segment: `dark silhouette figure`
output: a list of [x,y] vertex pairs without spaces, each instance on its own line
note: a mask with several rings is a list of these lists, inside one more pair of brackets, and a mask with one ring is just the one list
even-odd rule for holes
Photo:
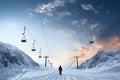
[[59,75],[62,75],[62,69],[61,64],[58,69],[59,71]]

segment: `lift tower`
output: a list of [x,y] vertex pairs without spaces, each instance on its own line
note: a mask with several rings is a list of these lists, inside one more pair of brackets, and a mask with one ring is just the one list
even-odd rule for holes
[[45,60],[45,67],[47,67],[47,58],[49,58],[49,56],[44,56]]

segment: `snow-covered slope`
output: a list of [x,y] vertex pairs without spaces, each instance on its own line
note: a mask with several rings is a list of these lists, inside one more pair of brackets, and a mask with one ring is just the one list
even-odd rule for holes
[[[120,63],[120,50],[118,49],[119,50],[105,51],[100,51],[93,57],[80,65],[79,68],[82,69],[96,68],[100,67],[98,68],[103,67],[108,67],[112,66],[111,70],[115,69],[115,67],[117,68],[119,67],[115,66],[116,67],[113,66]],[[118,66],[120,66],[119,64]]]
[[13,68],[23,67],[27,67],[40,66],[35,62],[28,56],[22,51],[17,48],[16,47],[9,44],[0,42],[0,69],[6,68],[10,68],[15,67]]
[[[63,67],[62,75],[59,75],[58,69],[50,68],[44,68],[34,67],[33,66],[38,66],[38,64],[36,63],[29,57],[23,52],[15,47],[9,44],[4,43],[0,43],[0,80],[120,80],[120,61],[120,50],[112,51],[105,51],[107,52],[102,51],[98,52],[98,54],[89,60],[84,63],[83,63],[81,68],[90,68],[92,69],[81,70],[75,69],[71,69],[65,68]],[[100,73],[98,70],[98,66],[101,71]],[[32,66],[32,67],[34,68],[29,68],[27,67]],[[106,67],[106,66],[110,66],[111,67]],[[103,70],[104,72],[104,73],[102,72]],[[19,69],[17,68],[20,67]],[[16,68],[18,69],[13,69]],[[108,72],[111,71],[113,72]],[[25,68],[26,67],[28,68]]]

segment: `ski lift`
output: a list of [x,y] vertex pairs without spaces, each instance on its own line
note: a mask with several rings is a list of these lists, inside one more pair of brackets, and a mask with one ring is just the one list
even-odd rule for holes
[[92,36],[90,36],[89,44],[93,44],[94,42],[94,40]]
[[41,53],[41,47],[39,53],[41,54],[37,57],[42,58]]
[[22,38],[21,42],[26,42],[26,39],[24,38]]
[[94,42],[93,36],[91,39],[90,37],[89,44],[93,44]]
[[34,48],[30,49],[33,51],[36,51],[36,49]]
[[32,45],[33,45],[33,46],[31,50],[32,51],[36,51],[35,46],[35,39]]
[[91,31],[89,31],[89,37],[90,41],[89,39],[89,44],[93,44],[94,42],[93,35]]
[[24,25],[24,32],[22,33],[23,37],[22,36],[21,42],[27,42],[26,39],[25,35],[25,31],[26,29]]
[[90,40],[89,43],[92,44],[95,42],[92,40]]
[[40,56],[39,54],[39,58],[42,58],[41,54]]

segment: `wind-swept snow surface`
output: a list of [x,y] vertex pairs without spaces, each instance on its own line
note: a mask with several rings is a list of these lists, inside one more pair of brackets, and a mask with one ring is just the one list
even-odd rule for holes
[[62,75],[59,75],[58,69],[50,68],[40,68],[36,62],[35,62],[23,52],[18,49],[15,47],[9,44],[4,43],[0,43],[0,80],[120,80],[120,50],[110,51],[101,51],[97,53],[94,57],[87,61],[82,64],[79,68],[81,68],[82,69],[77,69],[63,68],[63,72]]
[[[120,49],[116,50],[106,51],[99,51],[95,56],[83,63],[78,67],[81,69],[87,69],[93,68],[97,67],[95,68],[106,67],[113,66],[117,64],[120,64]],[[119,70],[120,72],[120,69]]]
[[[0,42],[0,80],[9,80],[10,77],[17,74],[21,73],[25,71],[25,68],[39,68],[39,65],[35,62],[28,56],[22,51],[17,48],[16,47],[9,44]],[[13,80],[15,80],[14,78]]]
[[27,67],[40,66],[35,62],[28,56],[22,51],[15,47],[9,44],[0,42],[0,69],[7,68],[13,68],[11,67],[15,68],[16,66],[16,68],[21,67]]
[[17,74],[10,78],[8,79],[11,80],[120,80],[120,73],[99,73],[88,71],[82,70],[68,69],[64,69],[63,74],[61,75],[59,75],[57,70],[55,69],[48,69],[44,70],[33,70],[25,71],[22,73]]

